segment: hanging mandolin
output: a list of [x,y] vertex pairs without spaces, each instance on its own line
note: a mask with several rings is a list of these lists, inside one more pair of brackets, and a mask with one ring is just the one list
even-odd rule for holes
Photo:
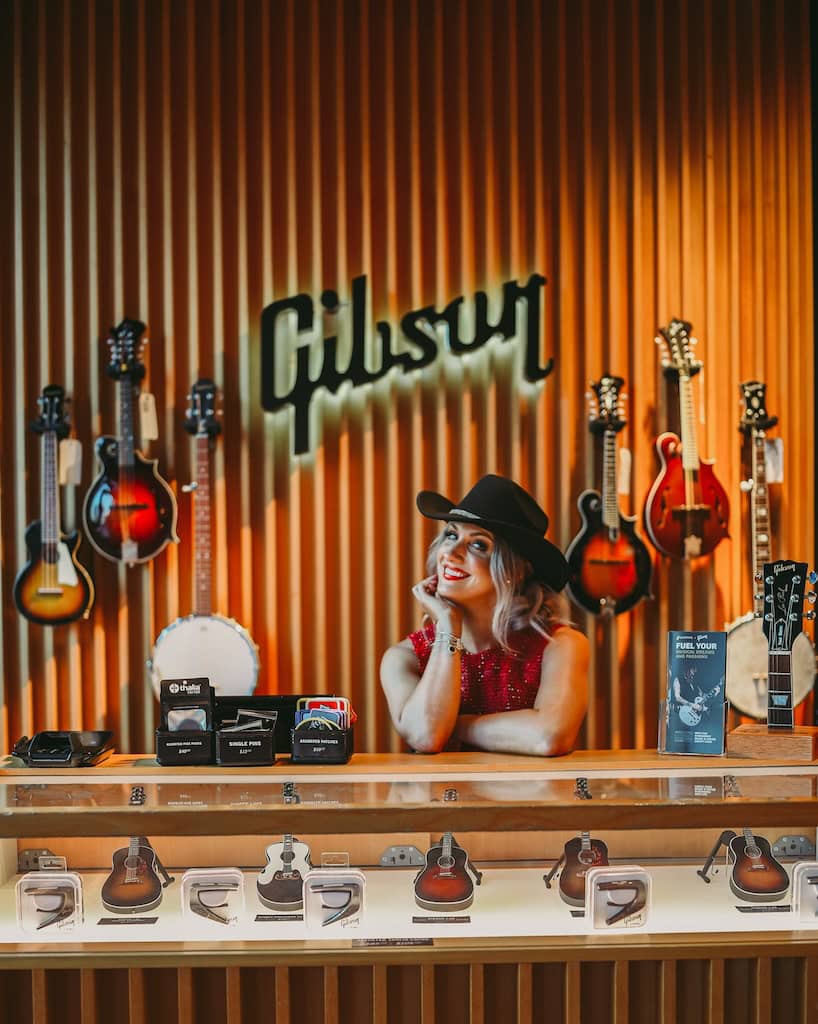
[[77,559],[77,551],[80,541],[78,530],[66,535],[61,532],[58,473],[58,441],[68,434],[68,424],[64,406],[64,390],[61,386],[49,385],[44,388],[38,402],[41,412],[31,429],[42,437],[42,463],[41,518],[31,523],[26,530],[25,539],[29,558],[18,574],[13,587],[14,600],[20,613],[32,622],[48,626],[67,624],[83,617],[87,618],[94,599],[94,588],[90,575]]
[[690,334],[692,324],[675,318],[667,328],[661,328],[656,343],[666,345],[666,355],[663,359],[666,376],[678,376],[681,422],[681,437],[671,432],[662,433],[655,442],[661,469],[648,494],[644,510],[645,529],[651,541],[659,551],[674,559],[687,559],[710,554],[724,537],[728,536],[729,500],[714,472],[712,462],[698,457],[691,378],[701,370],[702,362],[692,357],[691,348],[697,342]]
[[176,531],[177,507],[175,497],[168,484],[157,472],[157,460],[146,459],[136,448],[134,403],[146,370],[141,360],[142,338],[146,328],[142,322],[125,319],[113,330],[109,339],[110,357],[107,374],[119,383],[119,437],[102,436],[96,442],[97,456],[102,468],[86,495],[83,508],[85,530],[94,548],[106,558],[131,564],[148,561],[160,553],[169,542],[178,542]]
[[651,560],[648,550],[635,531],[636,516],[623,516],[618,505],[616,481],[616,436],[627,425],[623,413],[623,378],[605,374],[598,382],[592,382],[590,430],[603,439],[603,468],[602,491],[586,490],[580,496],[577,503],[583,525],[566,552],[569,571],[568,588],[573,601],[592,614],[619,614],[628,610],[649,593],[651,574]]

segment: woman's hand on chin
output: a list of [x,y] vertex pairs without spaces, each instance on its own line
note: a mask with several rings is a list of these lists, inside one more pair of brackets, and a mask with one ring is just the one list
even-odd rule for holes
[[459,636],[462,628],[462,613],[458,607],[437,593],[438,576],[433,574],[415,584],[412,590],[413,595],[436,625]]

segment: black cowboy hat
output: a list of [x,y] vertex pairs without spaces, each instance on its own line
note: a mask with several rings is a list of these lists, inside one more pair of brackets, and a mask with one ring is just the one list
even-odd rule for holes
[[482,477],[457,504],[436,492],[423,490],[417,494],[417,507],[425,517],[437,520],[467,523],[485,528],[508,542],[514,551],[531,563],[535,577],[555,591],[561,590],[567,581],[568,569],[566,560],[560,549],[544,538],[549,522],[547,515],[527,491],[508,478],[490,474]]

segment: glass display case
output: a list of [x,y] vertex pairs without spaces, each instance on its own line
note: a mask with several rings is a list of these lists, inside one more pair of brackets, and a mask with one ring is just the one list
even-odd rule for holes
[[72,948],[160,943],[166,948],[217,950],[232,942],[269,948],[315,942],[330,947],[434,944],[439,941],[528,939],[553,944],[572,937],[603,944],[623,941],[625,932],[649,937],[749,935],[802,932],[810,939],[818,923],[818,891],[816,765],[773,766],[742,762],[690,760],[627,752],[600,760],[578,757],[552,762],[515,758],[356,757],[348,767],[299,768],[286,764],[259,770],[160,769],[148,758],[117,757],[99,768],[82,770],[4,770],[0,776],[0,956],[22,951],[33,941],[44,954],[69,942]]

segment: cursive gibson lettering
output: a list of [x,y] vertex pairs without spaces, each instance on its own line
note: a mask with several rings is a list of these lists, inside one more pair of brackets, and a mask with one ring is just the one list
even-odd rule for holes
[[[554,361],[551,357],[543,367],[539,363],[541,305],[540,290],[546,283],[546,277],[536,273],[531,275],[525,285],[510,281],[503,284],[503,308],[496,322],[490,322],[486,292],[478,291],[474,295],[475,317],[474,338],[467,340],[460,335],[460,308],[464,301],[463,296],[455,297],[441,312],[429,306],[407,312],[400,320],[400,332],[410,347],[405,352],[393,349],[393,330],[390,322],[378,321],[375,326],[380,346],[380,361],[377,369],[368,369],[365,363],[367,332],[365,317],[367,301],[367,276],[353,278],[351,290],[351,355],[345,371],[338,368],[338,336],[324,336],[321,369],[316,379],[309,376],[310,343],[297,346],[295,380],[289,392],[283,395],[276,394],[276,373],[278,336],[277,323],[283,313],[296,313],[298,334],[313,331],[314,305],[310,296],[303,293],[276,301],[264,308],[261,317],[261,396],[263,409],[272,413],[292,404],[295,413],[294,454],[302,454],[310,448],[309,423],[310,406],[314,393],[322,387],[334,394],[346,380],[357,387],[378,380],[397,366],[405,373],[420,370],[435,361],[439,354],[437,339],[426,329],[440,322],[446,323],[446,349],[457,356],[480,349],[491,337],[514,338],[517,330],[517,301],[524,300],[528,308],[524,366],[524,378],[532,383],[551,374]],[[327,312],[337,311],[339,300],[335,291],[325,290],[319,300]]]

